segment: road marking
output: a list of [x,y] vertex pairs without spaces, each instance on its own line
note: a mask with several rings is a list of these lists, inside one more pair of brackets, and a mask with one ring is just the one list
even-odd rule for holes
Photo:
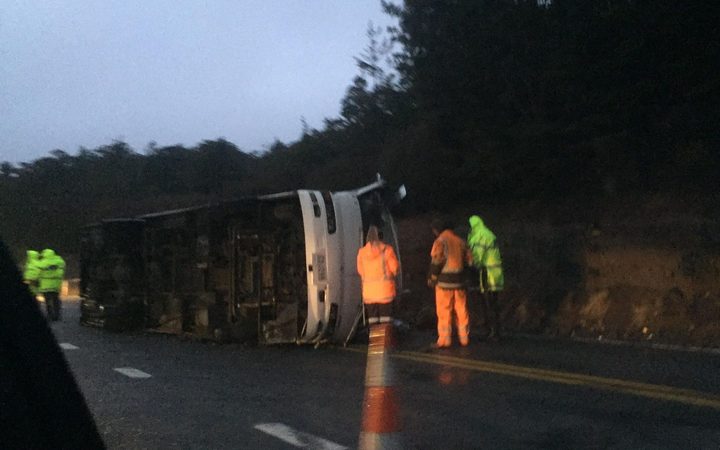
[[306,448],[314,450],[344,450],[349,448],[333,442],[307,433],[301,432],[281,423],[265,423],[263,424],[256,424],[254,428],[279,439],[289,444],[299,448]]
[[[596,338],[572,336],[560,339],[596,345],[596,344],[643,348],[648,348],[662,350],[684,352],[702,353],[720,355],[720,348],[709,347],[687,346],[657,343],[649,341],[636,341],[601,338],[601,335]],[[516,336],[526,339],[533,340],[558,340],[557,337],[528,334],[526,333],[517,333]]]
[[59,345],[62,349],[67,350],[75,350],[79,348],[79,347],[69,343],[60,343]]
[[[650,398],[681,403],[695,406],[708,407],[720,410],[720,396],[714,394],[662,385],[651,384],[632,381],[544,369],[540,369],[514,365],[461,358],[443,355],[405,351],[392,353],[393,358],[465,369],[475,371],[568,385],[580,386]],[[349,349],[365,353],[365,350]]]
[[152,376],[147,373],[134,368],[125,367],[123,368],[114,368],[114,370],[122,374],[131,378],[148,378]]

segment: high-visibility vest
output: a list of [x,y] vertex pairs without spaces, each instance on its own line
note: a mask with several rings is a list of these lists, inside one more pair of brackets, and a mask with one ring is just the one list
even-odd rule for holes
[[464,241],[448,229],[439,234],[433,245],[431,252],[431,277],[437,277],[437,286],[446,289],[459,289],[465,286],[464,273],[466,266],[470,261],[471,256]]
[[392,246],[380,242],[374,244],[368,243],[358,251],[357,260],[357,269],[362,281],[362,295],[364,303],[388,303],[392,301],[396,294],[395,277],[398,273],[399,267],[399,263]]
[[500,253],[494,233],[486,227],[480,225],[472,228],[468,237],[468,243],[472,251],[474,263],[478,267],[487,267],[502,266],[502,261]]
[[479,287],[482,292],[491,291],[497,292],[504,290],[504,275],[502,265],[502,259],[495,234],[488,228],[485,225],[481,218],[477,216],[472,216],[469,220],[471,227],[468,237],[468,242],[473,258],[474,265],[480,269]]
[[48,253],[43,252],[43,257],[40,261],[39,265],[40,269],[39,279],[39,292],[58,292],[61,290],[65,269],[65,262],[63,258],[53,252],[52,253],[48,252]]
[[40,273],[39,261],[39,253],[36,251],[28,251],[26,263],[24,269],[23,278],[27,281],[37,281]]

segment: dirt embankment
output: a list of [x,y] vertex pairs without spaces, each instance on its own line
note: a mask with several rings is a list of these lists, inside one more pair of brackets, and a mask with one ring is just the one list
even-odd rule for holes
[[[501,297],[504,327],[518,331],[569,336],[573,335],[711,346],[720,346],[720,220],[698,206],[683,201],[652,198],[639,198],[619,204],[608,203],[593,209],[567,207],[553,217],[535,213],[531,206],[493,208],[484,214],[485,221],[497,235],[503,256],[507,287]],[[425,285],[432,235],[429,229],[430,215],[399,219],[405,288],[412,290],[400,303],[400,316],[419,327],[434,327],[433,293]],[[482,210],[465,209],[451,215],[458,223],[457,231],[462,235],[468,231],[465,221],[471,212],[483,214]],[[482,319],[475,295],[470,294],[474,328],[482,329]]]

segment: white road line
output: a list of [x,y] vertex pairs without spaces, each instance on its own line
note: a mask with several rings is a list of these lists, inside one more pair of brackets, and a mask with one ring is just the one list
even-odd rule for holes
[[79,347],[69,343],[60,343],[59,345],[62,349],[67,350],[75,350],[79,348]]
[[345,450],[349,448],[341,445],[313,435],[295,430],[288,426],[281,423],[265,423],[263,424],[256,424],[254,428],[279,439],[289,444],[299,448],[307,448],[313,450]]
[[114,368],[114,370],[122,374],[131,378],[148,378],[152,376],[147,373],[134,368],[128,367],[122,368]]

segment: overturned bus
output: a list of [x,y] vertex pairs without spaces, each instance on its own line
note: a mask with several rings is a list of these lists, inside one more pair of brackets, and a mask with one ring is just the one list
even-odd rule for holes
[[185,334],[220,340],[256,340],[263,344],[290,343],[348,342],[360,320],[362,308],[360,281],[356,271],[356,256],[369,226],[376,225],[399,255],[396,230],[389,209],[405,196],[404,186],[393,192],[379,176],[376,182],[355,190],[338,192],[301,190],[241,199],[216,204],[150,214],[133,218],[106,220],[84,228],[81,240],[81,324],[119,330],[142,328],[166,333]]

